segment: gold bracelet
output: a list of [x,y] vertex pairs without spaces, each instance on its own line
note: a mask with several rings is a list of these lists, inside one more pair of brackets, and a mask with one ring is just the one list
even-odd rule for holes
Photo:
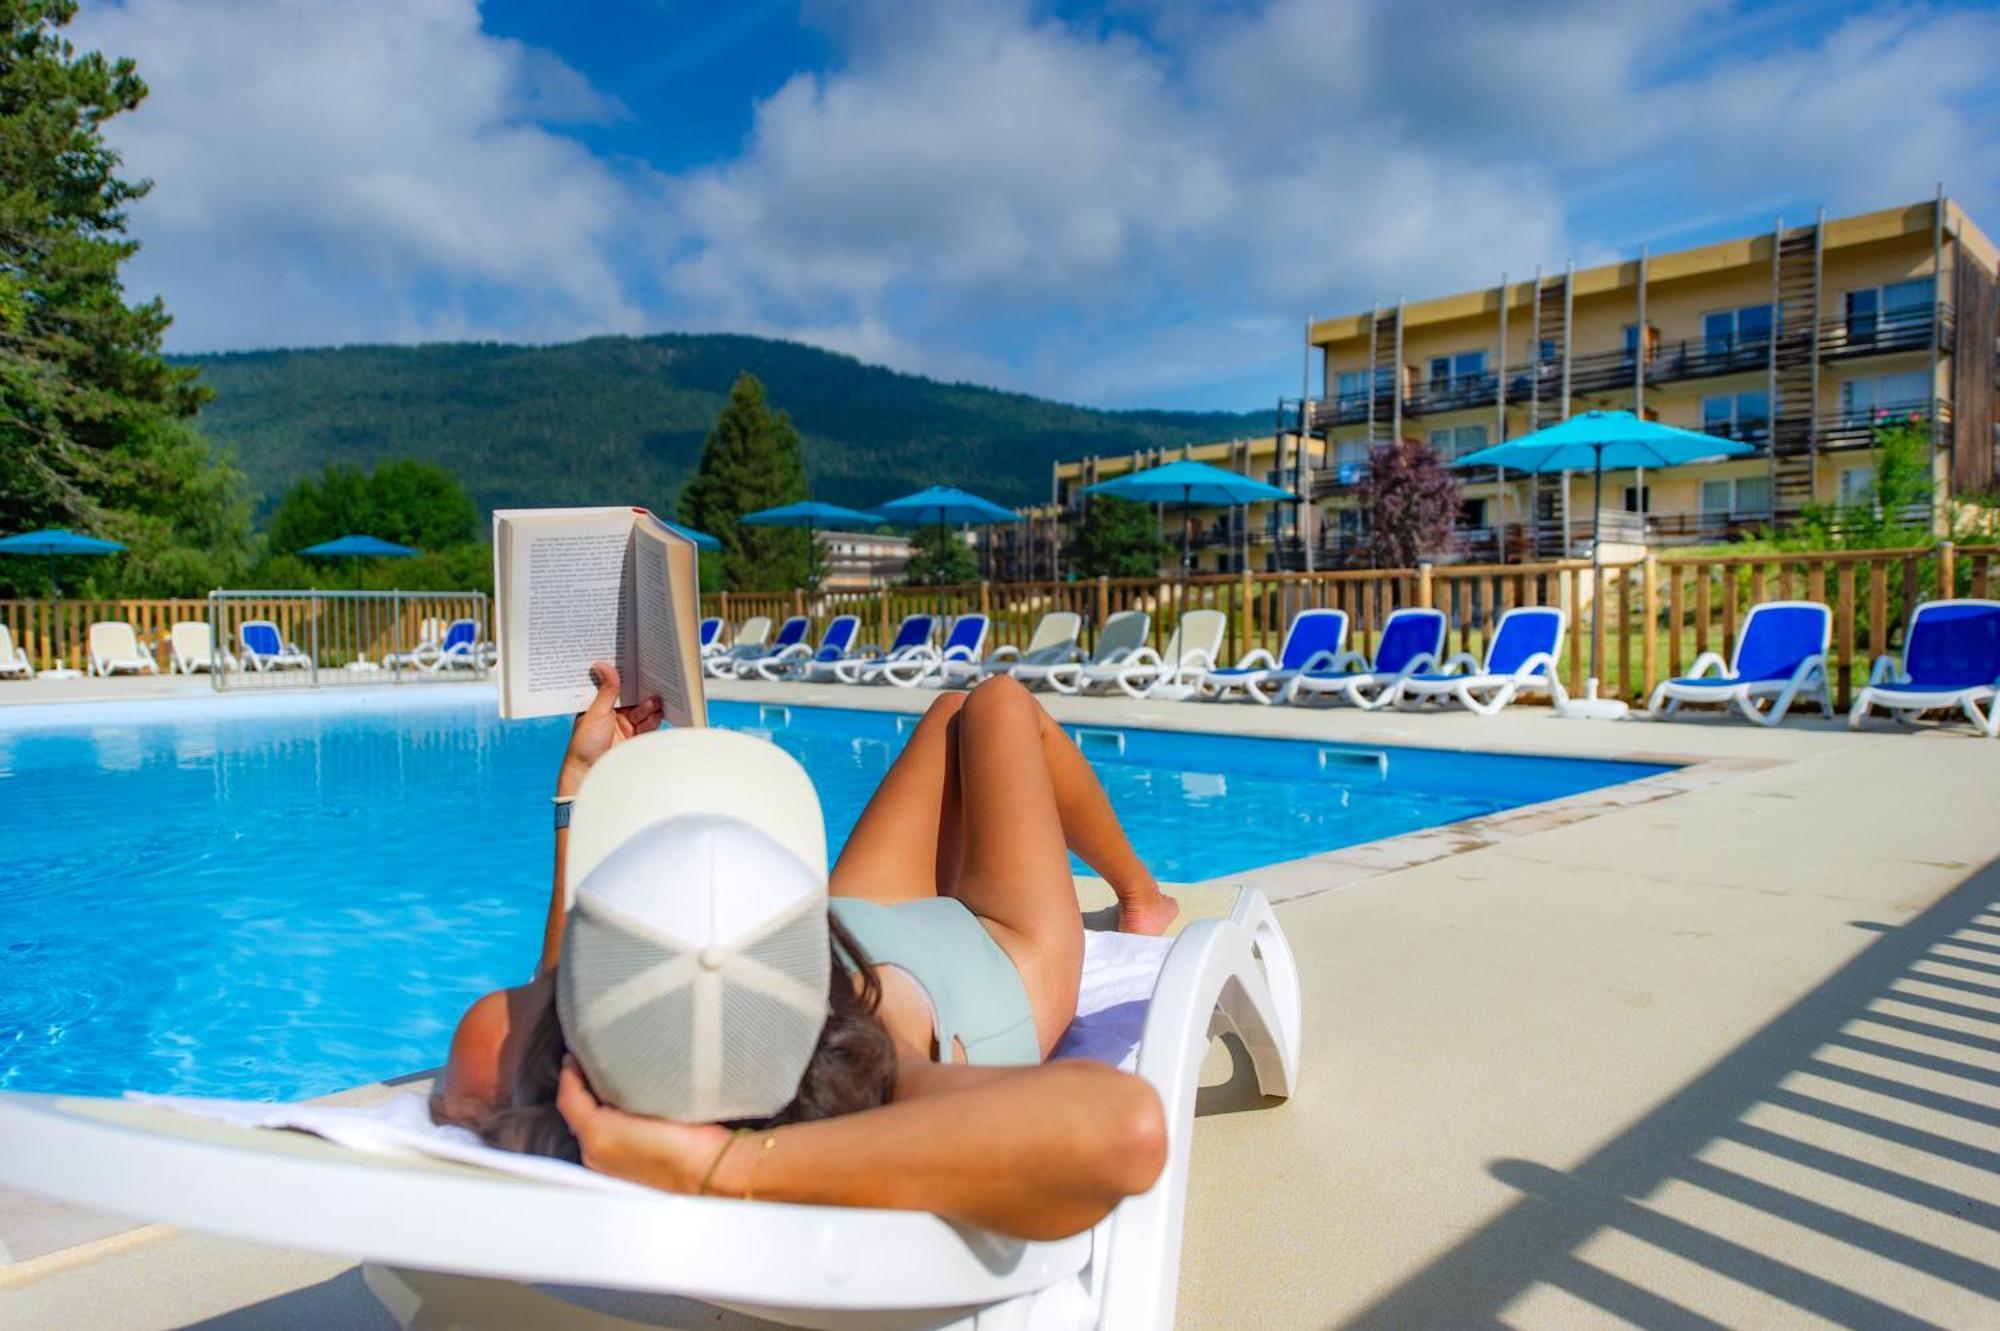
[[750,1168],[749,1180],[744,1191],[744,1201],[754,1200],[755,1183],[764,1160],[775,1146],[776,1140],[775,1131],[765,1137],[761,1147]]
[[741,1138],[751,1135],[751,1130],[746,1128],[738,1128],[733,1130],[719,1149],[703,1177],[697,1191],[697,1196],[706,1196],[724,1157]]

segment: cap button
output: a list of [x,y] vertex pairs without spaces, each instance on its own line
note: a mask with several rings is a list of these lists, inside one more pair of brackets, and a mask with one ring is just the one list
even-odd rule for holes
[[702,948],[698,954],[698,961],[703,970],[716,971],[723,967],[725,960],[725,953],[721,948],[711,945]]

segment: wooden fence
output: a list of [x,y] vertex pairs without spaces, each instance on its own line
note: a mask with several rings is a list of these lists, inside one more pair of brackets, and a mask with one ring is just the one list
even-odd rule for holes
[[88,628],[101,620],[130,623],[143,650],[151,653],[162,672],[171,669],[171,628],[181,621],[214,622],[217,641],[233,647],[240,623],[254,619],[271,620],[285,640],[296,644],[320,665],[332,669],[360,659],[379,661],[391,651],[406,651],[422,640],[427,623],[470,617],[481,623],[480,636],[487,637],[486,598],[482,593],[321,593],[316,596],[283,592],[230,594],[220,608],[212,610],[210,598],[87,600],[0,600],[0,624],[37,670],[61,664],[78,669],[88,668]]
[[721,593],[703,597],[703,612],[736,624],[752,614],[811,617],[815,637],[834,614],[859,614],[863,640],[886,644],[906,613],[987,613],[993,620],[989,647],[1025,644],[1042,614],[1058,610],[1078,611],[1086,621],[1085,646],[1109,615],[1133,608],[1151,613],[1154,646],[1163,647],[1182,611],[1213,607],[1229,618],[1224,654],[1233,661],[1256,646],[1277,652],[1290,617],[1307,608],[1340,608],[1350,616],[1349,645],[1370,653],[1387,615],[1401,606],[1436,606],[1448,615],[1447,651],[1480,654],[1499,615],[1516,606],[1552,605],[1570,612],[1562,663],[1565,686],[1577,691],[1589,675],[1594,647],[1601,693],[1642,702],[1658,680],[1686,672],[1703,651],[1730,654],[1748,608],[1769,600],[1806,599],[1829,603],[1835,616],[1830,658],[1837,706],[1846,707],[1875,657],[1897,651],[1910,609],[1926,598],[2000,595],[2000,545],[1943,544],[1894,550],[1706,556],[1654,555],[1593,569],[1587,561],[1195,576],[1182,582],[1153,578],[986,584],[841,593]]

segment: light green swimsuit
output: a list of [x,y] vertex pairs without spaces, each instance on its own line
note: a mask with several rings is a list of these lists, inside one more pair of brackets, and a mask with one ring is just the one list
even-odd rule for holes
[[1039,1042],[1027,994],[1012,960],[961,901],[948,897],[928,898],[888,905],[851,897],[833,897],[829,908],[855,939],[870,964],[893,965],[905,971],[925,991],[933,1008],[940,1057],[951,1062],[954,1039],[963,1046],[968,1064],[992,1066],[1029,1065],[1041,1062]]

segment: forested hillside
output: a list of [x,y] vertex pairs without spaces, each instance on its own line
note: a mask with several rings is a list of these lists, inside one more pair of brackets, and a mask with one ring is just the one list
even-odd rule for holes
[[465,344],[234,353],[193,358],[216,397],[200,414],[202,431],[235,454],[266,512],[290,483],[335,461],[365,465],[398,455],[429,459],[457,473],[482,508],[638,501],[667,510],[739,372],[748,371],[764,381],[773,407],[789,412],[804,439],[808,470],[818,498],[865,507],[932,482],[962,484],[1011,505],[1046,499],[1052,459],[1269,432],[1272,413],[1105,412],[893,372],[800,344],[731,335],[666,335],[643,338],[601,338],[552,347]]

